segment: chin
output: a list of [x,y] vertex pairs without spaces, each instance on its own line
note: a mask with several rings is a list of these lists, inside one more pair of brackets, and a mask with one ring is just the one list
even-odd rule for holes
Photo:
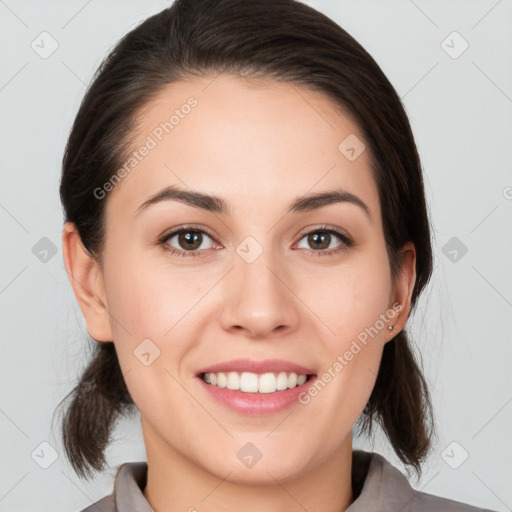
[[226,472],[221,475],[215,475],[218,477],[235,484],[253,486],[275,485],[276,479],[280,484],[299,477],[303,471],[295,465],[287,464],[265,464],[262,459],[251,468],[237,467],[226,467]]
[[286,446],[286,453],[275,449],[268,445],[260,450],[251,442],[244,443],[228,458],[224,455],[231,450],[222,450],[217,457],[213,454],[208,460],[207,464],[203,466],[205,470],[212,474],[216,477],[233,483],[247,485],[275,485],[276,481],[283,482],[296,479],[309,470],[313,469],[307,458],[302,456],[299,460],[296,452],[290,452]]

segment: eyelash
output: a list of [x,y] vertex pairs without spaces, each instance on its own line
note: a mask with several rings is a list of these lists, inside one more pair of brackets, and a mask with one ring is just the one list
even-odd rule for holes
[[[175,236],[184,233],[192,232],[205,234],[214,240],[214,236],[206,230],[197,228],[190,226],[184,226],[165,235],[164,235],[157,240],[158,245],[160,245],[172,255],[178,255],[182,257],[200,257],[208,255],[207,250],[196,251],[183,251],[175,248],[168,245],[168,241]],[[299,240],[311,234],[320,232],[323,233],[333,234],[341,239],[342,242],[339,248],[327,250],[309,250],[316,256],[328,256],[336,254],[351,248],[354,244],[353,240],[339,230],[326,226],[321,226],[303,234]]]

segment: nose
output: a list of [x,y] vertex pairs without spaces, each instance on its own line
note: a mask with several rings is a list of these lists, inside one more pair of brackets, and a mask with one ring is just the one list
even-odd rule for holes
[[263,339],[275,334],[283,335],[296,329],[299,318],[298,306],[300,302],[293,292],[293,284],[290,270],[284,260],[280,261],[271,254],[271,250],[265,249],[255,260],[251,262],[238,254],[234,254],[234,266],[226,277],[223,293],[225,298],[220,318],[222,326],[225,330],[240,334],[242,332],[251,339]]

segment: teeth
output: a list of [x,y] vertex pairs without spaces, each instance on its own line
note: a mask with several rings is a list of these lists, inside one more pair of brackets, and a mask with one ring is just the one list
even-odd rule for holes
[[289,373],[284,372],[274,373],[257,374],[249,372],[244,372],[240,373],[231,371],[232,372],[205,373],[203,379],[206,383],[222,388],[227,388],[233,390],[238,390],[249,393],[271,393],[277,391],[289,389],[305,383],[307,379],[307,375],[299,375],[293,372]]

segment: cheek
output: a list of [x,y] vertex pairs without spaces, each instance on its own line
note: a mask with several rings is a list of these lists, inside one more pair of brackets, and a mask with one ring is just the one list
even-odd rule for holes
[[[190,308],[191,301],[187,298],[194,290],[183,293],[180,286],[176,286],[175,282],[162,279],[162,270],[142,268],[135,260],[129,270],[125,272],[119,268],[111,274],[109,301],[112,329],[120,366],[128,389],[131,396],[141,413],[151,418],[159,411],[179,408],[186,399],[186,395],[177,381],[181,381],[178,364],[188,349],[191,336],[190,325],[187,321],[186,313]],[[131,265],[126,258],[123,265]]]
[[[319,377],[322,382],[318,384],[318,404],[323,403],[321,409],[330,417],[329,421],[335,422],[341,425],[355,421],[362,411],[372,391],[378,371],[384,345],[387,340],[388,325],[393,324],[394,311],[388,307],[391,288],[391,278],[387,259],[385,255],[376,251],[367,258],[354,259],[354,263],[346,266],[317,282],[318,287],[310,287],[309,297],[305,300],[331,331],[321,337],[324,353],[322,373]],[[331,404],[342,404],[345,411],[334,410]]]
[[391,279],[387,259],[375,251],[375,254],[368,257],[356,257],[345,265],[339,267],[330,272],[319,273],[314,279],[309,279],[302,283],[299,297],[304,297],[304,301],[310,308],[329,328],[331,336],[325,337],[332,340],[332,348],[340,349],[348,342],[367,328],[373,326],[386,311],[389,306],[389,299],[391,291]]
[[[163,261],[156,261],[134,249],[127,248],[109,259],[105,258],[105,282],[107,291],[110,320],[120,364],[131,394],[136,401],[138,396],[143,404],[146,399],[153,399],[156,395],[151,396],[152,392],[161,388],[162,382],[171,379],[164,370],[176,375],[178,363],[199,338],[196,334],[199,328],[195,313],[194,307],[206,290],[199,285],[199,278],[189,279],[180,274],[179,270],[173,269]],[[150,361],[150,365],[143,364]],[[122,258],[116,255],[123,254]]]
[[[106,262],[105,271],[109,310],[113,318],[112,327],[121,337],[125,337],[128,331],[134,340],[153,336],[157,339],[161,339],[186,312],[197,299],[197,289],[192,282],[189,287],[180,276],[178,272],[165,263],[163,259],[151,258],[141,250],[128,247],[124,250],[120,250]],[[160,250],[154,247],[154,251]]]

